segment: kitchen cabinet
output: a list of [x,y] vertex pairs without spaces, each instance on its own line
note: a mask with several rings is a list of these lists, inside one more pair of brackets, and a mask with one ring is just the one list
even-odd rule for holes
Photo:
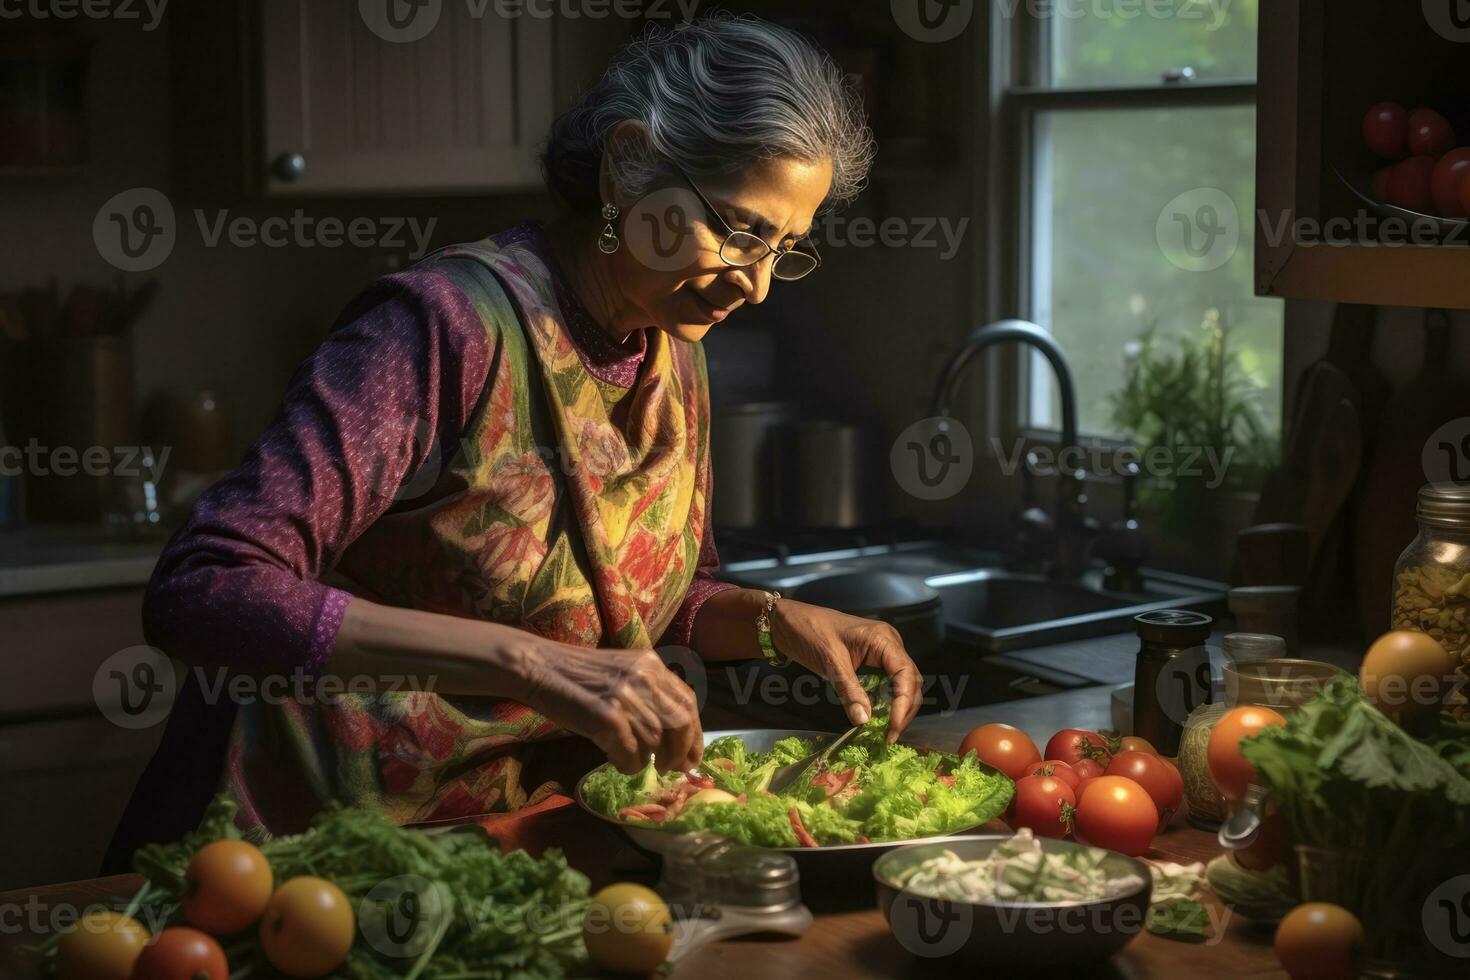
[[580,87],[592,81],[627,36],[629,20],[553,17],[530,4],[513,16],[501,16],[496,5],[450,2],[406,9],[433,29],[399,35],[391,22],[370,25],[358,0],[228,0],[196,6],[173,17],[176,180],[185,192],[287,195],[408,193],[441,194],[539,189],[541,183],[538,154],[556,112]]
[[52,594],[0,600],[0,636],[5,637],[0,676],[0,782],[6,796],[0,820],[0,889],[94,876],[139,774],[155,751],[163,730],[163,723],[136,730],[123,729],[103,716],[95,699],[93,681],[102,663],[115,652],[143,643],[140,619],[141,587]]
[[[1361,0],[1274,0],[1260,9],[1256,217],[1255,228],[1256,292],[1261,295],[1411,307],[1470,308],[1470,230],[1428,241],[1398,233],[1359,200],[1337,175],[1339,170],[1356,181],[1379,166],[1362,146],[1362,119],[1369,107],[1382,101],[1437,108],[1458,123],[1461,143],[1470,143],[1470,86],[1464,74],[1470,24],[1460,31],[1432,5]],[[1438,6],[1453,11],[1453,2]]]

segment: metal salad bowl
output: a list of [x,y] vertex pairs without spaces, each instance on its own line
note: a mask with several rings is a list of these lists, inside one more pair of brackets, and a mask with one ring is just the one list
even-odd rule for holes
[[[769,849],[791,855],[796,861],[804,880],[810,881],[815,876],[869,867],[876,858],[912,841],[886,841],[880,842],[833,845],[814,848],[800,847],[775,848]],[[579,806],[593,817],[619,827],[636,848],[653,855],[662,856],[680,835],[665,829],[620,820],[598,812],[587,803],[582,790],[590,772],[578,780],[574,795]],[[760,729],[705,731],[704,740],[706,746],[720,738],[736,735],[743,740],[749,751],[769,752],[779,740],[792,737],[814,740],[818,748],[837,737],[838,733],[801,730]],[[977,822],[974,826],[956,829],[956,833],[964,833],[981,825]],[[920,840],[947,840],[949,837],[928,837]],[[992,773],[998,772],[982,764],[982,768]]]
[[[1145,928],[1152,891],[1151,873],[1146,863],[1110,850],[1102,865],[1110,878],[1137,875],[1142,884],[1117,896],[1089,902],[970,902],[929,897],[905,890],[899,882],[909,870],[947,850],[968,861],[983,859],[1010,835],[975,835],[907,845],[881,856],[872,866],[878,908],[899,943],[916,956],[926,958],[954,957],[963,960],[983,958],[985,963],[1021,965],[1035,969],[1102,962],[1116,953]],[[1038,838],[1045,853],[1066,853],[1084,846],[1058,839]]]

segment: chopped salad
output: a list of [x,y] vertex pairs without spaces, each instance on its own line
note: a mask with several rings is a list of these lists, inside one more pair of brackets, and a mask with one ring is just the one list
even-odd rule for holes
[[911,839],[953,833],[979,825],[1001,814],[1014,794],[1013,782],[981,765],[972,753],[963,759],[946,753],[920,751],[886,741],[886,717],[876,717],[860,733],[780,797],[767,789],[777,768],[805,759],[817,746],[812,740],[794,737],[781,740],[768,752],[751,751],[739,736],[726,736],[709,743],[697,771],[659,775],[652,765],[629,777],[607,764],[590,774],[583,786],[584,800],[597,812],[618,820],[684,832],[709,829],[744,844],[771,847],[814,847]]

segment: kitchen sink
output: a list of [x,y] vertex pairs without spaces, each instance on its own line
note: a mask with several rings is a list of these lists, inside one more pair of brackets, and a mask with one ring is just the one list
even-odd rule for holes
[[1133,630],[1133,617],[1152,610],[1176,608],[1197,609],[1218,604],[1226,595],[1226,585],[1152,570],[1142,571],[1144,592],[1120,593],[1103,587],[1101,570],[1090,571],[1074,582],[1056,582],[1041,576],[987,568],[926,578],[927,583],[940,592],[947,639],[990,652],[1002,652]]
[[1170,608],[1203,609],[1221,604],[1229,587],[1223,584],[1157,570],[1141,570],[1142,591],[1122,592],[1106,588],[1101,569],[1094,569],[1071,581],[1054,581],[1044,576],[1007,570],[998,553],[934,543],[912,543],[903,545],[851,549],[779,560],[772,559],[730,564],[722,574],[743,586],[789,591],[814,579],[858,571],[883,571],[920,577],[940,594],[947,641],[993,654],[1133,630],[1132,618],[1144,612]]

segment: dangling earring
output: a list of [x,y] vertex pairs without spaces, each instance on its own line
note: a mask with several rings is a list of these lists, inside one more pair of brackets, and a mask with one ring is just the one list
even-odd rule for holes
[[619,215],[619,209],[613,203],[607,203],[602,207],[601,214],[606,223],[598,239],[598,246],[601,252],[609,255],[618,251],[621,244],[620,240],[615,231],[612,223]]

